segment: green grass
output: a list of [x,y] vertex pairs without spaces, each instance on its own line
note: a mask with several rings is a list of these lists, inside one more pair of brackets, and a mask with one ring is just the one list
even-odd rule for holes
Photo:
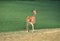
[[30,15],[31,17],[32,13],[32,10],[36,8],[37,12],[36,20],[35,29],[48,28],[60,28],[60,5],[59,4],[60,2],[56,1],[53,1],[49,2],[51,1],[47,2],[40,2],[26,1],[19,1],[15,2],[15,1],[10,2],[6,1],[0,1],[0,32],[12,31],[25,30],[26,30],[26,17]]

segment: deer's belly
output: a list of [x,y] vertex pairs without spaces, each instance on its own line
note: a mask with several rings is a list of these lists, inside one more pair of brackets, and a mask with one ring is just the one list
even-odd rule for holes
[[32,22],[31,23],[35,24],[35,20],[30,20],[29,18],[28,23]]
[[29,18],[28,22],[32,22],[34,20],[30,19]]

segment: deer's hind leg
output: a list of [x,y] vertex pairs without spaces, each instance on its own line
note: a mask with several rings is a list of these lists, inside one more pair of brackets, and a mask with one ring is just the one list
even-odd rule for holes
[[33,23],[29,23],[32,25],[32,33],[34,30],[34,24]]

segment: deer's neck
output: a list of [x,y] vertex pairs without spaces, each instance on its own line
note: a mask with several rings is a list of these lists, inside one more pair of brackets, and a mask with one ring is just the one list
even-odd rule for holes
[[36,17],[36,15],[33,15],[33,17]]

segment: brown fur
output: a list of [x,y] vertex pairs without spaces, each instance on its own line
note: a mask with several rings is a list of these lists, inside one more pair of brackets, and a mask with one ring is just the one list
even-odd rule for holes
[[33,10],[32,14],[33,12],[33,16],[27,16],[26,20],[27,24],[27,30],[29,33],[29,27],[28,27],[30,23],[32,26],[33,32],[34,30],[34,26],[35,22],[36,10]]

